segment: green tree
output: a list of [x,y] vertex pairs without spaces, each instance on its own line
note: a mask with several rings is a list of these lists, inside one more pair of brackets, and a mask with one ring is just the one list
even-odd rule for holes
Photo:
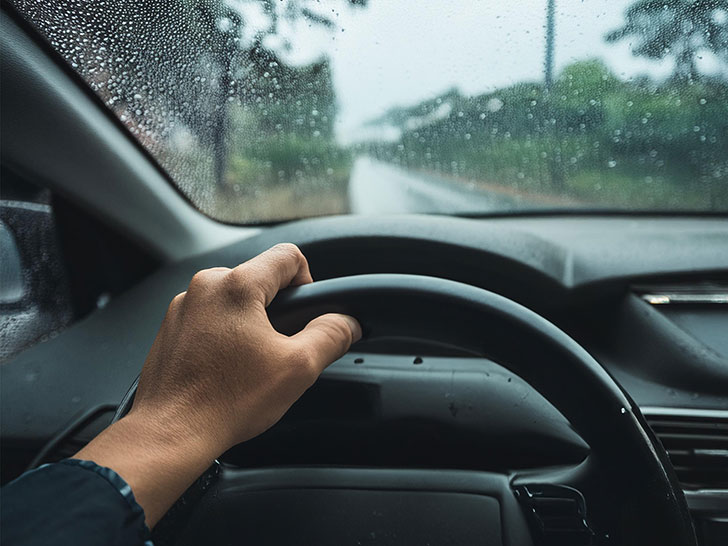
[[[248,0],[262,5],[268,21],[256,30],[253,44],[246,44],[242,38],[247,25],[243,13],[233,4],[219,0],[182,0],[183,7],[195,14],[192,20],[203,28],[199,35],[206,37],[204,47],[212,54],[214,63],[218,66],[219,76],[216,88],[212,93],[216,96],[210,123],[213,146],[215,179],[218,185],[224,185],[228,155],[229,117],[228,98],[232,95],[244,96],[246,84],[234,85],[236,78],[242,71],[254,76],[252,83],[248,81],[247,87],[259,88],[268,86],[261,76],[272,73],[271,66],[285,67],[275,51],[267,51],[263,44],[266,37],[280,33],[280,21],[293,21],[305,18],[309,23],[330,29],[335,27],[334,20],[310,8],[320,0]],[[352,6],[366,6],[368,0],[342,0]],[[284,37],[283,48],[290,47],[288,39]],[[311,68],[315,73],[319,68],[315,66]],[[246,79],[238,77],[236,81]],[[330,119],[333,123],[333,111]]]
[[609,43],[625,39],[634,40],[633,54],[653,59],[662,59],[669,56],[675,58],[674,77],[681,80],[698,79],[699,75],[696,66],[696,58],[701,51],[710,51],[724,64],[728,65],[728,0],[638,0],[626,10],[624,26],[607,34],[605,38]]

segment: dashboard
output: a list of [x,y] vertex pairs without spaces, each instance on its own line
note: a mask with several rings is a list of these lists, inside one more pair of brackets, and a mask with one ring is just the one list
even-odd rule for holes
[[[724,218],[595,216],[469,219],[442,217],[337,217],[302,221],[263,229],[259,234],[165,267],[54,338],[34,346],[2,366],[2,450],[5,481],[24,468],[42,447],[43,461],[69,455],[106,424],[122,396],[140,370],[171,297],[184,290],[195,271],[212,266],[232,267],[279,242],[292,241],[301,247],[317,280],[369,273],[404,273],[444,278],[484,288],[522,304],[557,325],[591,353],[637,404],[671,457],[693,513],[702,544],[712,544],[726,536],[728,509],[728,222]],[[590,449],[560,413],[534,389],[498,363],[419,340],[395,339],[370,343],[364,340],[330,368],[279,423],[265,434],[224,454],[222,464],[245,469],[325,464],[335,466],[484,471],[505,474],[581,463]]]

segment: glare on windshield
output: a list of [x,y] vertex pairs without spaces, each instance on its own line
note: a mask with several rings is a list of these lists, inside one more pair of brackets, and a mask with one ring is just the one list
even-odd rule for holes
[[243,224],[320,215],[402,213],[483,214],[549,210],[728,211],[728,2],[683,0],[542,0],[469,2],[404,0],[173,0],[100,2],[13,0],[16,7],[84,79],[199,209],[216,219]]

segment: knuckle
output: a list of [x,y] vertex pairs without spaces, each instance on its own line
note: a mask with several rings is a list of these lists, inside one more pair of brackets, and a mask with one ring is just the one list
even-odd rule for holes
[[273,249],[282,252],[284,252],[296,255],[302,254],[298,246],[293,243],[287,242],[282,242],[284,243],[279,243],[274,246]]
[[300,261],[304,259],[304,255],[298,246],[294,244],[289,242],[276,244],[273,248],[273,250],[297,261]]
[[314,380],[318,375],[318,366],[314,354],[305,346],[296,349],[289,357],[289,361],[293,369],[294,374],[299,377],[309,380]]
[[186,292],[181,292],[174,297],[170,302],[167,313],[173,313],[178,311],[183,304]]
[[246,264],[242,264],[228,273],[227,277],[231,290],[237,295],[247,296],[257,292],[258,289],[250,268]]
[[212,278],[212,272],[209,270],[201,270],[194,274],[191,280],[189,285],[189,289],[192,290],[203,288],[209,285]]
[[328,321],[321,325],[322,332],[327,336],[332,343],[342,347],[345,343],[351,343],[352,339],[352,334],[350,328],[345,324],[340,321]]

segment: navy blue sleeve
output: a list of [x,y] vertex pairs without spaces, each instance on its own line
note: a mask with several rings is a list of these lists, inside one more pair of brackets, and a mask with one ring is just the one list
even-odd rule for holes
[[67,545],[82,546],[151,546],[149,530],[146,526],[143,510],[136,501],[128,484],[114,471],[87,461],[69,459],[27,472],[0,490],[0,526],[3,546]]

